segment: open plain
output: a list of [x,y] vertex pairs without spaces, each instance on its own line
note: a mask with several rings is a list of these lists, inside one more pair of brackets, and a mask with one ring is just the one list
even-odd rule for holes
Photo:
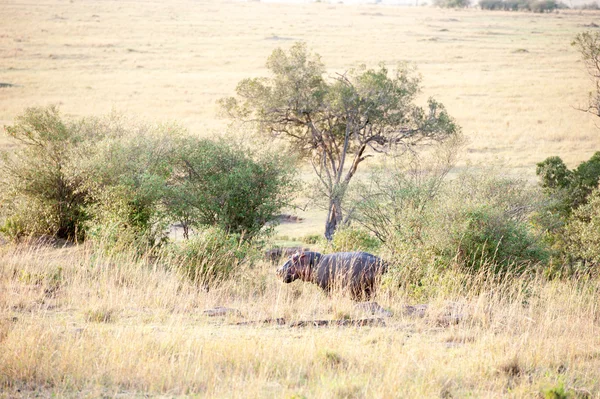
[[[263,261],[207,293],[191,283],[159,259],[137,259],[128,254],[104,256],[84,245],[62,248],[3,245],[0,249],[0,397],[202,397],[373,398],[463,397],[600,398],[600,284],[597,279],[553,280],[535,277],[483,282],[485,274],[468,279],[451,271],[437,277],[435,293],[412,297],[397,289],[382,290],[375,299],[393,316],[364,314],[342,293],[327,296],[310,284],[285,285],[276,279],[271,265]],[[423,76],[422,102],[432,95],[446,106],[468,139],[460,164],[491,164],[534,181],[536,162],[557,154],[572,168],[600,149],[600,120],[575,108],[585,107],[592,84],[571,42],[578,32],[599,29],[600,13],[571,11],[543,14],[368,5],[302,4],[196,0],[69,0],[0,0],[0,84],[0,124],[9,125],[26,107],[59,103],[63,113],[71,118],[119,112],[156,123],[174,121],[200,136],[227,135],[228,121],[219,117],[216,100],[234,94],[236,84],[244,78],[267,75],[265,61],[274,49],[302,41],[319,54],[332,75],[362,64],[392,66],[408,60]],[[322,212],[308,208],[303,223],[285,225],[284,234],[296,237],[321,232]],[[352,320],[375,317],[382,322],[372,325],[301,326],[299,320]],[[213,318],[203,311],[220,306],[237,310]],[[423,300],[428,306],[413,310]]]
[[219,118],[215,100],[234,94],[236,84],[244,78],[267,75],[266,59],[276,47],[287,48],[296,41],[303,41],[320,56],[332,75],[362,64],[373,66],[383,62],[392,67],[402,61],[412,62],[423,76],[423,99],[433,96],[447,106],[470,140],[464,159],[474,162],[503,162],[532,176],[535,163],[551,155],[560,155],[571,166],[589,158],[600,144],[594,118],[574,109],[586,105],[591,82],[571,42],[577,33],[594,28],[600,14],[574,11],[546,14],[443,10],[429,7],[354,6],[338,4],[281,4],[229,1],[64,1],[46,0],[31,2],[7,0],[2,2],[2,24],[0,28],[0,82],[17,85],[0,89],[0,123],[9,124],[25,107],[57,103],[66,115],[81,116],[106,114],[113,109],[156,122],[177,121],[199,136],[224,133],[228,122]]

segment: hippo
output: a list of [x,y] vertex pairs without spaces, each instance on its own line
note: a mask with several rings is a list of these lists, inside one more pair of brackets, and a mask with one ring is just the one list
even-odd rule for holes
[[277,270],[277,274],[286,283],[290,283],[298,279],[315,283],[328,293],[334,288],[338,287],[348,291],[353,300],[369,299],[374,291],[376,282],[381,275],[387,271],[387,264],[377,256],[364,252],[342,252],[323,255],[317,252],[298,252],[290,257],[288,261]]

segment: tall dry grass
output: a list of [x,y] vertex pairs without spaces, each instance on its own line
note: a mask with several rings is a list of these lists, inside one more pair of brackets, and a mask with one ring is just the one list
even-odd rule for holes
[[[206,292],[180,276],[175,265],[162,263],[160,259],[137,259],[125,253],[108,257],[83,246],[59,249],[7,245],[0,252],[0,397],[78,397],[160,395],[166,396],[189,395],[204,397],[479,397],[538,397],[560,391],[576,397],[600,397],[599,283],[595,281],[547,281],[540,277],[510,277],[494,282],[482,275],[467,288],[459,277],[449,273],[425,299],[430,306],[420,315],[410,315],[406,306],[415,302],[407,290],[382,290],[376,300],[395,314],[382,326],[360,327],[290,327],[292,321],[303,320],[364,317],[347,297],[339,293],[328,298],[313,285],[298,283],[286,285],[276,280],[271,265],[263,264],[239,272],[234,278]],[[204,309],[221,305],[239,310],[240,314],[212,318],[203,314]],[[280,318],[287,320],[285,325],[259,323],[242,325],[235,323]]]

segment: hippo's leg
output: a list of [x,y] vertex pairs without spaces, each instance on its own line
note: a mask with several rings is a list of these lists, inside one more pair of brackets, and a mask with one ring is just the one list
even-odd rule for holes
[[364,286],[355,286],[351,288],[350,293],[351,299],[358,302],[364,301],[368,301],[371,297],[372,293],[372,288],[367,285],[362,285]]

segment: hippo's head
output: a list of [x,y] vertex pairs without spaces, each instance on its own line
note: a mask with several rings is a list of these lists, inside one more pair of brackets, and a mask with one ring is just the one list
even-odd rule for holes
[[301,278],[303,273],[306,273],[306,267],[305,260],[306,254],[304,253],[297,252],[291,256],[285,264],[278,268],[276,272],[279,277],[286,283],[290,283],[299,278]]

